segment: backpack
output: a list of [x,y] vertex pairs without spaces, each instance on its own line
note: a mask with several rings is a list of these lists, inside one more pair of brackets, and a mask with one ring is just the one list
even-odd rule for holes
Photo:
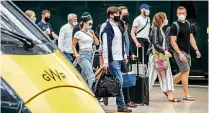
[[[171,26],[167,28],[166,30],[166,34],[165,34],[166,36],[166,40],[167,48],[169,52],[173,52],[174,51],[172,46],[171,43],[170,37],[171,39],[170,32],[170,28]],[[177,37],[178,39],[178,35],[180,31],[180,29],[179,25],[177,21],[176,21],[171,24],[174,25],[175,25],[177,29]],[[191,25],[189,21],[188,20],[184,21],[188,24],[190,29],[191,29]]]

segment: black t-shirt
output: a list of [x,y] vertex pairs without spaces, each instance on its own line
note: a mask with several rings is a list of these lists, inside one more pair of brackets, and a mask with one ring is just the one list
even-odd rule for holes
[[170,32],[170,36],[176,36],[177,36],[177,40],[177,44],[180,50],[185,52],[189,54],[190,52],[190,35],[192,32],[190,28],[188,23],[187,22],[183,23],[182,23],[178,21],[177,21],[179,25],[179,32],[178,37],[177,35],[177,29],[176,25],[172,24],[171,27]]

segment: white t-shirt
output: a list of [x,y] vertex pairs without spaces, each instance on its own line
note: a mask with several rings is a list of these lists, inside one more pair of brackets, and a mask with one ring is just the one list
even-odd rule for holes
[[[145,26],[145,24],[146,26],[144,29],[138,33],[136,34],[136,38],[142,38],[149,39],[149,34],[151,23],[150,22],[150,18],[148,17],[144,18],[143,16],[139,15],[139,16],[135,18],[133,22],[133,26],[136,26],[137,28],[136,32],[137,32]],[[148,19],[148,23],[147,22],[147,18]],[[146,24],[147,23],[147,24],[147,26]]]
[[88,50],[92,50],[93,38],[92,34],[89,32],[87,32],[85,33],[81,31],[77,31],[74,36],[74,38],[78,39],[79,49]]

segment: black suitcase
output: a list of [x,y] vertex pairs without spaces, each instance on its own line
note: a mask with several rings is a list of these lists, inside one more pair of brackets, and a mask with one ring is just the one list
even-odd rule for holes
[[149,80],[149,79],[146,75],[147,67],[145,63],[144,65],[144,47],[142,47],[142,61],[143,62],[139,63],[140,60],[138,54],[138,47],[137,50],[137,59],[136,64],[132,64],[131,67],[132,71],[138,72],[137,73],[137,75],[136,86],[132,87],[129,88],[130,97],[135,103],[139,104],[144,105],[144,104],[149,105],[149,85],[148,87],[149,83],[148,84]]

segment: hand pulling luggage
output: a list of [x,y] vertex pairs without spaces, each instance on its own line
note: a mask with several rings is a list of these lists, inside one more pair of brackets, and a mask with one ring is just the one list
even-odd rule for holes
[[129,90],[130,92],[130,96],[132,100],[136,103],[143,105],[145,105],[143,104],[149,105],[149,90],[148,81],[149,81],[147,76],[146,75],[147,67],[145,63],[144,62],[144,48],[142,45],[142,61],[139,65],[139,61],[138,48],[137,49],[137,59],[136,64],[133,64],[132,67],[132,71],[133,71],[137,72],[137,75],[136,86],[132,87],[131,86]]

